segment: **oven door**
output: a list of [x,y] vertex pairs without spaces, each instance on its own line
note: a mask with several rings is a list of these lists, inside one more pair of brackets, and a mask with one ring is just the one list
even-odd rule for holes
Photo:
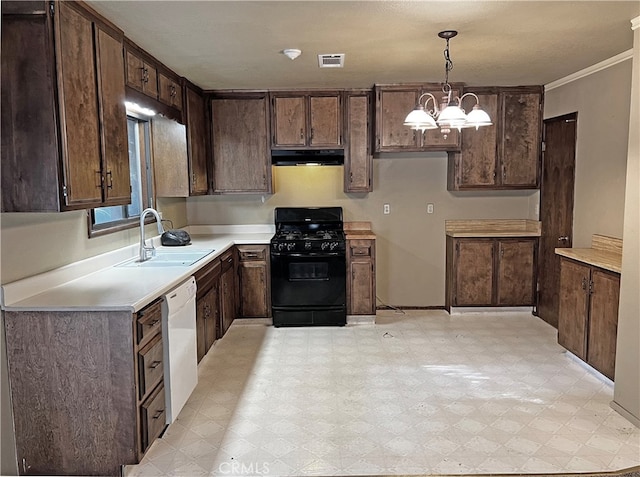
[[280,254],[272,251],[271,258],[271,274],[272,304],[273,308],[344,308],[346,304],[346,263],[344,253],[338,253]]

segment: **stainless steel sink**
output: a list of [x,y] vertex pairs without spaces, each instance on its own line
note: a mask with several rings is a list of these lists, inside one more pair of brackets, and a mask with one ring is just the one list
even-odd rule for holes
[[212,249],[207,249],[203,250],[175,251],[157,250],[155,256],[141,263],[138,258],[116,265],[120,267],[163,267],[180,266],[187,267],[192,265],[215,251]]

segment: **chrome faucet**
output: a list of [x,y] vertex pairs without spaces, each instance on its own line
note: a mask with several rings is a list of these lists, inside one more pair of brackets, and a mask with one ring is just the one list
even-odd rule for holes
[[140,215],[140,253],[139,261],[143,262],[155,256],[156,252],[152,241],[150,246],[147,246],[145,238],[144,225],[145,218],[148,213],[150,213],[155,216],[157,223],[158,234],[162,234],[164,232],[163,227],[161,223],[161,219],[158,213],[155,209],[151,208],[146,208]]

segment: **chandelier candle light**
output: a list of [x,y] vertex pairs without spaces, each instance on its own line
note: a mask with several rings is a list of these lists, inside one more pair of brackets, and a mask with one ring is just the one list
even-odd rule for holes
[[[454,68],[449,52],[449,40],[457,35],[457,30],[446,30],[438,33],[439,37],[446,40],[446,47],[444,51],[445,63],[445,80],[442,87],[444,95],[440,109],[436,98],[430,93],[424,93],[419,97],[417,107],[406,116],[404,125],[423,132],[430,129],[435,129],[439,127],[445,138],[452,128],[460,129],[473,127],[477,129],[481,126],[487,126],[492,124],[490,117],[480,106],[478,96],[473,93],[468,92],[459,97],[452,95],[452,89],[448,80],[449,72]],[[475,98],[476,103],[467,115],[462,107],[462,100],[468,96]],[[428,108],[429,101],[433,103],[433,109]],[[421,102],[425,98],[424,104]]]

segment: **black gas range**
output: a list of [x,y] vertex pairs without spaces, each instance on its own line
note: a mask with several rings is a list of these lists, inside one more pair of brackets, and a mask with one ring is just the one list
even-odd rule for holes
[[273,323],[275,327],[283,326],[346,325],[346,242],[344,233],[342,207],[298,207],[296,208],[275,208],[276,233],[271,240],[271,280]]

